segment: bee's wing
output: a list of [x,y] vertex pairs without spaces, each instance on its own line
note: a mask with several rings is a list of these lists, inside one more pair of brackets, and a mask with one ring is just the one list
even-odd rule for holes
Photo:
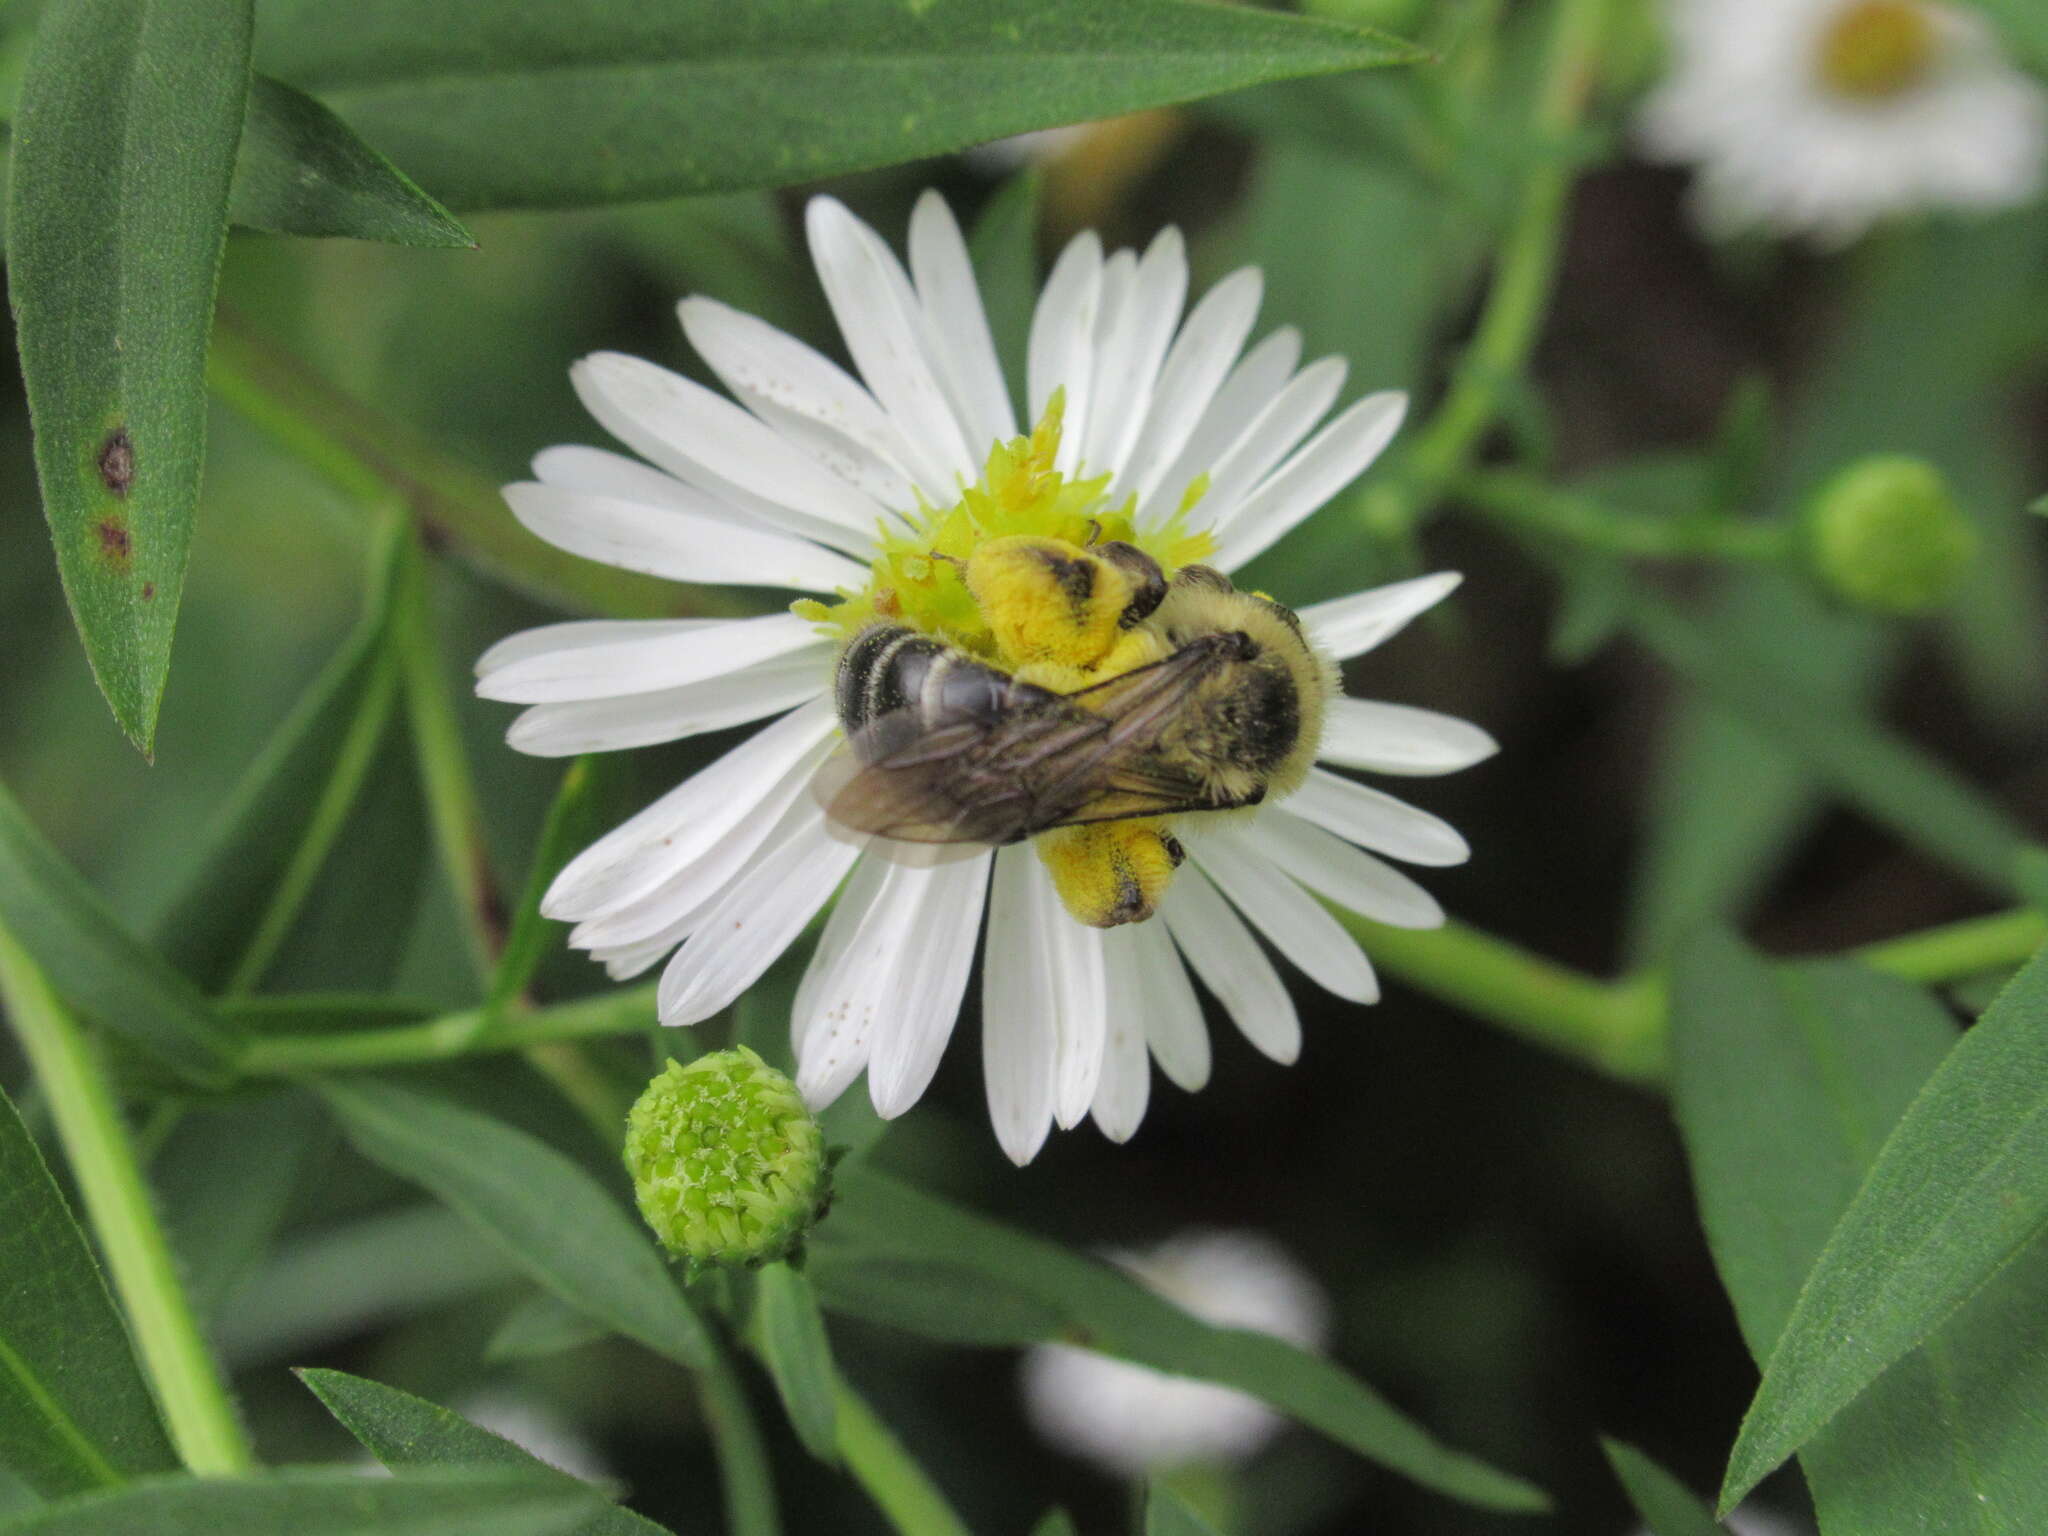
[[1226,646],[1210,645],[1204,637],[1163,660],[1071,696],[1048,695],[993,714],[930,721],[911,708],[880,717],[823,766],[812,787],[832,822],[851,830],[914,843],[1001,845],[1059,825],[1217,807],[1198,780],[1162,760],[1151,750],[1165,721],[1194,685],[1228,659]]

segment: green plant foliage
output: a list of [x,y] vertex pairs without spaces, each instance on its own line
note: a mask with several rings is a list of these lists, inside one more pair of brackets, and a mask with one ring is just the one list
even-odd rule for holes
[[835,1371],[822,1316],[806,1275],[785,1262],[767,1265],[756,1277],[754,1303],[760,1352],[778,1391],[791,1424],[806,1448],[817,1458],[831,1464],[838,1463],[837,1410],[834,1394]]
[[[362,1446],[394,1473],[410,1468],[459,1466],[516,1468],[574,1481],[502,1437],[469,1422],[456,1413],[408,1393],[339,1371],[308,1369],[298,1373],[302,1381]],[[633,1512],[614,1508],[572,1528],[574,1536],[654,1536],[665,1529]]]
[[1146,1489],[1145,1504],[1144,1536],[1219,1536],[1216,1527],[1198,1513],[1182,1498],[1170,1488],[1155,1482]]
[[67,1002],[177,1074],[198,1083],[224,1083],[238,1045],[238,1032],[215,1014],[194,986],[123,930],[92,889],[42,838],[4,787],[0,785],[0,922],[32,956]]
[[168,1471],[177,1465],[104,1280],[81,1231],[12,1102],[0,1093],[0,1270],[0,1465],[47,1499],[123,1483],[138,1474]]
[[648,1238],[614,1197],[566,1156],[513,1126],[428,1093],[367,1077],[324,1079],[317,1086],[357,1149],[401,1177],[416,1181],[473,1223],[539,1282],[594,1319],[685,1365],[701,1365],[709,1350],[702,1325]]
[[563,1478],[539,1473],[432,1469],[389,1480],[366,1479],[354,1468],[277,1472],[244,1479],[159,1478],[121,1490],[82,1495],[0,1522],[3,1536],[100,1536],[147,1531],[153,1536],[325,1536],[564,1536],[581,1529],[601,1500],[594,1492],[566,1486]]
[[[842,1171],[833,1218],[819,1231],[820,1248],[835,1238],[871,1258],[945,1256],[941,1263],[997,1291],[1020,1292],[1041,1304],[1060,1323],[1040,1338],[1083,1337],[1090,1346],[1162,1371],[1217,1381],[1261,1398],[1364,1455],[1445,1494],[1486,1508],[1530,1511],[1546,1507],[1540,1489],[1442,1445],[1365,1385],[1328,1362],[1266,1335],[1210,1327],[1111,1268],[936,1200],[871,1169],[857,1165]],[[834,1296],[826,1289],[820,1298],[830,1307]]]
[[13,129],[13,171],[7,222],[10,289],[35,432],[37,470],[60,571],[95,676],[122,728],[146,755],[152,750],[197,504],[204,434],[206,342],[226,227],[229,186],[248,93],[251,0],[59,0],[42,18]]
[[1878,1151],[1864,1182],[1820,1252],[1776,1344],[1731,1459],[1723,1502],[1741,1496],[2025,1250],[2038,1246],[2048,1212],[2048,954],[2023,969],[1974,1028],[1951,1050]]
[[[1900,1116],[1956,1046],[1955,1028],[1943,1009],[1918,989],[1846,963],[1772,967],[1728,939],[1708,934],[1683,950],[1676,975],[1675,1093],[1705,1228],[1750,1349],[1760,1362],[1770,1357],[1820,1254]],[[2036,1243],[1915,1351],[1892,1365],[1799,1452],[1827,1536],[1898,1536],[1934,1529],[2026,1530],[2048,1518],[2036,1450],[2020,1427],[2048,1413],[2048,1375],[2040,1330],[2048,1309],[2048,1245]]]
[[1652,1536],[1725,1536],[1725,1528],[1715,1522],[1706,1506],[1677,1479],[1638,1449],[1617,1440],[1602,1438],[1601,1448]]
[[1106,116],[1278,79],[1413,61],[1417,53],[1384,34],[1184,0],[989,0],[937,5],[861,0],[824,9],[800,0],[755,0],[719,7],[625,8],[594,0],[536,9],[507,0],[448,9],[387,0],[359,6],[344,29],[318,0],[265,0],[260,35],[264,70],[316,94],[456,208],[573,205],[782,184],[935,154],[1026,130]]

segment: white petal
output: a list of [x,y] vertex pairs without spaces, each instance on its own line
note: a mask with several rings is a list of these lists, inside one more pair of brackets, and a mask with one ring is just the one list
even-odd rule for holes
[[1209,290],[1193,309],[1167,355],[1147,411],[1143,429],[1112,489],[1118,497],[1135,492],[1142,502],[1185,445],[1247,338],[1261,301],[1264,280],[1258,268],[1240,269]]
[[[860,383],[822,354],[764,321],[707,297],[692,296],[678,305],[678,316],[692,345],[737,398],[830,471],[851,482],[883,506],[902,510],[915,504],[908,464],[914,458],[896,425]],[[949,494],[950,482],[922,486],[928,497]]]
[[1085,423],[1089,409],[1088,390],[1093,372],[1096,331],[1102,298],[1104,259],[1100,240],[1091,230],[1072,239],[1056,261],[1034,311],[1027,352],[1029,415],[1035,425],[1043,416],[1053,392],[1064,387],[1064,430],[1058,464],[1069,471],[1082,446],[1080,425]]
[[1054,1102],[1054,1064],[1057,1042],[1037,892],[1038,858],[1026,845],[998,849],[991,886],[982,996],[984,1076],[992,1126],[1004,1153],[1020,1167],[1036,1156],[1052,1126]]
[[1405,393],[1389,391],[1366,396],[1344,411],[1259,486],[1231,514],[1214,559],[1219,569],[1231,572],[1264,550],[1355,479],[1384,449],[1398,430],[1408,405]]
[[1186,297],[1188,271],[1184,241],[1178,229],[1170,226],[1160,232],[1137,267],[1132,289],[1119,310],[1114,331],[1098,361],[1092,393],[1098,404],[1091,417],[1084,460],[1099,472],[1122,467],[1143,428],[1165,354]]
[[890,860],[868,853],[857,853],[857,861],[831,912],[793,999],[790,1024],[792,1054],[800,1064],[805,1058],[806,1027],[817,1013],[815,1006],[819,991],[856,935],[861,922],[888,876]]
[[668,620],[582,620],[539,626],[510,635],[488,648],[474,665],[479,678],[528,657],[581,645],[603,645],[647,635],[658,624],[670,633],[679,635],[708,628],[727,621],[712,619],[676,619]]
[[665,970],[659,989],[659,1014],[664,1025],[692,1024],[712,1016],[739,998],[797,938],[850,870],[860,850],[828,835],[821,812],[768,848],[712,905]]
[[831,700],[820,698],[769,725],[585,850],[564,868],[541,903],[545,916],[572,921],[616,910],[657,887],[711,849],[755,808],[778,793],[781,782],[813,756],[838,728]]
[[698,489],[731,499],[742,509],[785,531],[826,540],[841,548],[866,547],[885,509],[790,446],[778,433],[727,398],[657,365],[618,353],[596,353],[571,367],[571,381],[587,409],[607,430],[655,464]]
[[1434,606],[1459,585],[1463,577],[1457,572],[1440,572],[1376,588],[1303,608],[1298,614],[1312,642],[1329,655],[1340,661],[1368,652],[1396,634],[1414,618]]
[[832,653],[830,644],[820,644],[710,680],[621,698],[537,705],[522,712],[507,731],[507,743],[523,753],[543,757],[562,757],[662,743],[778,714],[817,696],[826,685]]
[[1354,843],[1412,864],[1441,867],[1463,863],[1471,856],[1468,843],[1454,828],[1440,819],[1383,792],[1318,768],[1312,769],[1303,785],[1283,802],[1286,810]]
[[1184,865],[1177,873],[1159,912],[1191,967],[1220,1001],[1246,1039],[1267,1057],[1286,1065],[1300,1054],[1301,1031],[1294,1005],[1274,968],[1247,927],[1199,870]]
[[484,698],[517,703],[564,702],[654,692],[716,678],[793,652],[818,650],[819,638],[812,622],[786,612],[730,621],[677,633],[652,620],[643,634],[602,644],[574,643],[558,651],[536,653],[495,668],[479,680],[477,691]]
[[1147,1009],[1144,966],[1137,956],[1117,938],[1125,930],[1150,924],[1126,925],[1103,934],[1108,1029],[1101,1073],[1091,1112],[1099,1128],[1112,1142],[1127,1142],[1141,1122],[1149,1098],[1150,1062],[1147,1054],[1145,1020]]
[[665,931],[677,943],[693,931],[730,885],[748,869],[764,847],[770,847],[819,817],[819,809],[804,792],[829,746],[822,742],[777,780],[716,841],[650,891],[588,917],[571,930],[572,946],[595,950],[640,944]]
[[1264,934],[1268,941],[1315,982],[1333,994],[1361,1004],[1378,1001],[1379,988],[1370,963],[1354,938],[1316,901],[1257,851],[1257,833],[1248,838],[1232,832],[1221,832],[1202,839],[1193,856],[1229,900]]
[[1341,698],[1330,701],[1317,757],[1343,766],[1402,776],[1428,776],[1457,771],[1496,754],[1499,746],[1485,730],[1461,719],[1420,708],[1384,702]]
[[908,982],[898,986],[892,1013],[882,1021],[870,1051],[869,1086],[874,1108],[883,1119],[895,1118],[915,1104],[931,1081],[956,1023],[974,955],[989,878],[990,856],[985,853],[969,861],[938,864],[925,871],[923,905],[912,942],[891,958]]
[[894,419],[917,462],[915,468],[921,483],[935,478],[951,490],[952,476],[973,479],[979,468],[962,435],[962,427],[933,372],[922,336],[923,314],[907,277],[885,243],[835,199],[818,195],[806,207],[806,228],[813,259],[847,348],[869,389]]
[[[1300,356],[1301,336],[1293,327],[1282,327],[1255,345],[1237,362],[1189,434],[1185,446],[1141,502],[1139,522],[1149,527],[1165,520],[1180,507],[1189,484],[1199,475],[1211,472],[1217,461],[1286,384]],[[1197,526],[1206,523],[1212,514],[1205,510],[1197,513]]]
[[1211,1047],[1200,1003],[1183,962],[1163,921],[1123,925],[1106,936],[1105,949],[1121,945],[1134,958],[1146,1003],[1144,1015],[1146,1040],[1163,1073],[1181,1089],[1194,1093],[1206,1085],[1211,1071]]
[[816,1109],[834,1101],[866,1064],[880,1024],[899,1009],[912,980],[906,958],[915,949],[925,886],[933,871],[885,861],[880,886],[829,971],[808,992],[803,1017],[791,1026],[803,1039],[797,1083],[806,1101]]
[[1036,879],[1041,922],[1044,926],[1049,972],[1044,979],[1055,1010],[1056,1048],[1054,1084],[1054,1119],[1062,1129],[1074,1127],[1087,1115],[1099,1082],[1107,1027],[1107,1002],[1100,930],[1075,921],[1060,901],[1047,871],[1038,863]]
[[938,349],[937,363],[959,417],[966,426],[970,448],[984,451],[996,441],[1016,436],[1017,425],[965,242],[948,204],[937,192],[928,190],[920,198],[911,217],[908,245],[912,278]]
[[[1065,473],[1092,477],[1114,468],[1093,458],[1090,445],[1096,421],[1106,413],[1113,415],[1118,408],[1106,391],[1109,378],[1119,367],[1118,347],[1127,339],[1121,326],[1136,289],[1137,258],[1130,250],[1118,250],[1110,254],[1104,262],[1091,351],[1090,374],[1079,394],[1070,389],[1064,423],[1065,431],[1056,465]],[[1081,402],[1078,415],[1075,408],[1076,398]]]
[[1257,824],[1258,847],[1265,856],[1294,879],[1343,908],[1391,927],[1432,928],[1443,924],[1443,911],[1433,896],[1406,875],[1348,843],[1275,807],[1261,812]]
[[1330,357],[1317,360],[1294,377],[1250,422],[1213,465],[1211,485],[1201,504],[1201,516],[1226,539],[1248,494],[1284,456],[1314,428],[1337,398],[1349,369],[1341,358]]

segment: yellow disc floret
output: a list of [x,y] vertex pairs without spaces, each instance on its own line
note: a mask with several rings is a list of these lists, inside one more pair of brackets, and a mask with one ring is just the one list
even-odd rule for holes
[[1831,91],[1852,101],[1873,102],[1898,96],[1920,84],[1936,62],[1940,41],[1933,15],[1917,0],[1854,0],[1831,21],[1820,39],[1818,65],[1821,79]]

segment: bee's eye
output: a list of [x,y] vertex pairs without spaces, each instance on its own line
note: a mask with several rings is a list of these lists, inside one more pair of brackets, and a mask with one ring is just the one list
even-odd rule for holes
[[1130,586],[1131,594],[1120,615],[1120,627],[1129,629],[1151,615],[1166,597],[1167,583],[1157,561],[1136,546],[1124,541],[1111,541],[1094,546],[1092,552],[1119,570]]

